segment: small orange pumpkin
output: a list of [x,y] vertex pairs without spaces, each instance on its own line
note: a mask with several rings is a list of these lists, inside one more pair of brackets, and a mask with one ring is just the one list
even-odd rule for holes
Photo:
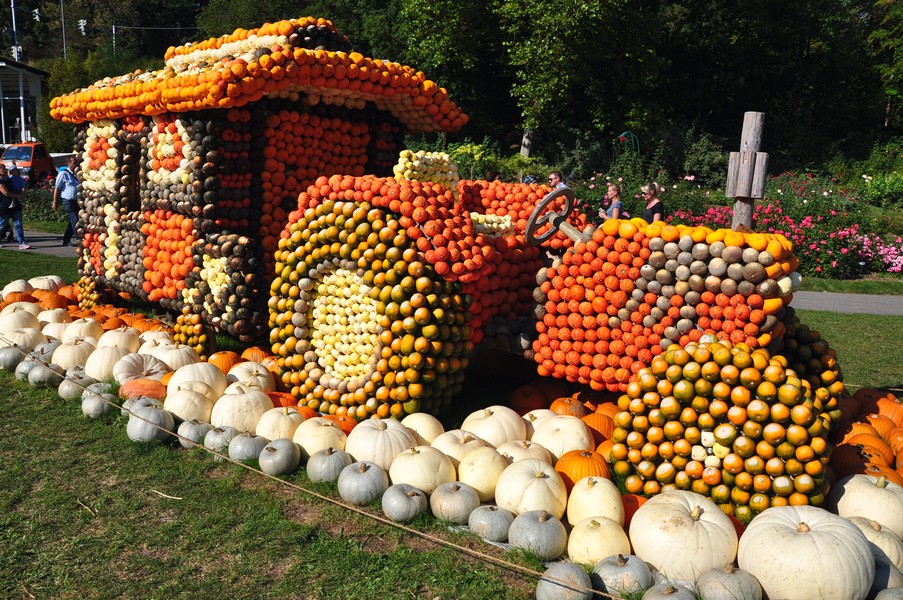
[[[291,395],[291,393],[274,391],[275,392],[268,392],[267,395],[273,403],[274,407],[298,407],[298,399]],[[305,418],[308,418],[305,414]]]
[[876,414],[870,414],[865,417],[870,425],[875,429],[882,439],[886,439],[890,431],[896,427],[895,423],[887,416]]
[[242,351],[240,356],[245,360],[259,363],[272,354],[265,348],[261,346],[251,346]]
[[141,396],[145,396],[161,400],[165,398],[167,394],[167,386],[160,381],[148,379],[135,379],[126,382],[121,385],[119,389],[119,396],[124,399]]
[[544,409],[548,406],[547,400],[542,390],[536,386],[530,384],[526,384],[515,389],[512,393],[509,399],[509,406],[519,414],[523,415],[533,410]]
[[611,479],[611,470],[602,455],[595,451],[579,450],[572,450],[562,455],[555,465],[555,469],[562,478],[569,493],[576,482],[588,476],[593,476]]
[[628,493],[621,496],[622,503],[624,507],[624,527],[625,531],[629,531],[629,527],[632,519],[637,510],[647,501],[647,498],[636,494]]
[[346,415],[323,415],[323,418],[335,422],[346,435],[350,434],[358,422],[352,418]]
[[587,415],[588,411],[579,397],[579,392],[569,397],[561,397],[553,401],[549,408],[554,412],[561,415],[568,415],[582,418]]
[[597,412],[585,415],[582,419],[591,430],[597,447],[604,441],[609,440],[612,434],[614,427],[613,419],[608,415]]
[[207,361],[208,363],[212,364],[225,374],[228,374],[232,367],[240,363],[246,361],[237,352],[229,350],[217,351],[209,357]]

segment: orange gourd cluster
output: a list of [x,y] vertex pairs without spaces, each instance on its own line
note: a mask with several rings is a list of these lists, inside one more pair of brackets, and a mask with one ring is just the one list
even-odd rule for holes
[[720,339],[756,347],[768,345],[782,330],[777,313],[790,301],[793,282],[790,277],[796,263],[783,236],[746,235],[726,230],[650,225],[641,220],[626,221],[608,220],[585,242],[580,242],[541,276],[539,301],[543,313],[536,324],[538,335],[533,347],[539,373],[591,386],[595,390],[623,391],[635,373],[645,366],[669,344],[698,341],[703,333],[713,333]]
[[362,108],[366,102],[392,114],[411,131],[458,130],[467,122],[467,117],[442,88],[411,67],[388,61],[369,58],[350,50],[350,46],[337,34],[326,40],[326,49],[305,46],[305,29],[312,24],[334,33],[331,23],[309,19],[286,20],[249,31],[240,29],[229,35],[167,51],[167,67],[153,72],[138,71],[120,77],[104,79],[84,89],[51,100],[51,115],[57,119],[74,123],[138,114],[151,115],[243,106],[266,97],[304,98],[311,104],[323,103]]
[[841,402],[842,417],[838,427],[831,433],[837,444],[832,453],[830,465],[838,479],[854,474],[861,473],[879,477],[903,486],[903,404],[892,392],[870,388],[861,388],[852,396],[845,396]]
[[150,301],[175,300],[179,297],[179,291],[186,287],[186,279],[194,267],[191,246],[195,239],[193,222],[190,218],[164,210],[145,213],[145,222],[142,226],[142,233],[146,239],[143,262],[145,270],[143,289]]

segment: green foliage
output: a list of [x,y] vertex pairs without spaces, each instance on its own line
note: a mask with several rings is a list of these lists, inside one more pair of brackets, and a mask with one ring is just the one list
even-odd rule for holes
[[903,172],[894,171],[887,173],[877,173],[874,175],[866,177],[866,183],[864,191],[864,199],[871,204],[878,206],[903,208]]
[[903,5],[893,0],[877,0],[872,7],[873,17],[878,23],[869,35],[869,40],[873,46],[879,59],[875,65],[881,76],[882,90],[886,98],[885,119],[898,125],[903,123]]

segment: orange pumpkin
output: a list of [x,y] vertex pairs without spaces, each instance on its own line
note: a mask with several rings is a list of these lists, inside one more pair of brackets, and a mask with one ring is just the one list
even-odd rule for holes
[[135,379],[126,382],[121,385],[119,389],[119,396],[124,399],[141,396],[145,396],[161,400],[165,398],[167,393],[167,386],[160,381],[148,379]]
[[549,408],[554,412],[561,415],[568,415],[583,418],[588,412],[582,401],[579,397],[579,392],[569,397],[561,397],[553,401]]
[[871,434],[858,434],[849,438],[848,443],[853,444],[857,444],[873,448],[881,453],[882,456],[889,465],[894,461],[894,454],[884,440],[879,437],[879,436]]
[[878,412],[877,400],[882,397],[887,393],[874,388],[861,388],[853,394],[853,398],[859,403],[861,411],[868,413],[866,414]]
[[164,385],[168,385],[169,382],[173,375],[173,372],[167,372],[160,380],[160,382]]
[[596,409],[596,412],[607,416],[613,419],[618,412],[620,412],[620,408],[618,407],[617,403],[613,402],[605,402],[599,404]]
[[593,451],[581,450],[572,450],[562,455],[555,465],[555,469],[562,478],[569,493],[577,481],[589,476],[601,477],[611,479],[611,471],[606,461],[601,454]]
[[903,478],[898,471],[888,467],[871,464],[867,464],[863,472],[864,474],[876,477],[884,476],[887,480],[897,484],[903,486]]
[[613,420],[610,416],[597,412],[585,415],[582,419],[592,431],[597,448],[602,442],[610,439],[614,428]]
[[346,435],[352,431],[358,422],[352,418],[346,415],[323,415],[324,418],[334,422],[341,428]]
[[570,394],[570,389],[567,383],[559,379],[547,378],[543,377],[531,382],[531,384],[540,389],[544,395],[548,403],[552,402],[556,399]]
[[888,417],[894,422],[897,427],[903,427],[903,404],[892,392],[886,392],[876,399],[876,403],[877,409],[877,413]]
[[228,374],[229,370],[236,365],[246,361],[238,353],[230,350],[217,351],[209,357],[207,362],[215,366],[225,374]]
[[874,427],[882,439],[886,439],[889,432],[897,426],[895,424],[890,418],[883,415],[875,414],[870,414],[865,417],[868,423]]
[[36,302],[36,298],[32,294],[24,292],[10,292],[4,296],[4,301],[11,304],[17,302]]
[[[293,396],[290,393],[274,391],[275,392],[268,392],[267,395],[273,403],[274,407],[298,407],[298,400]],[[305,414],[305,418],[308,418]]]
[[898,428],[894,427],[884,438],[885,440],[895,455],[899,455],[903,449],[903,428]]
[[636,494],[628,493],[621,496],[622,503],[624,507],[624,527],[625,531],[629,531],[629,527],[632,519],[637,510],[647,501],[647,498]]
[[265,348],[261,346],[251,346],[242,351],[241,356],[244,360],[261,363],[267,356],[271,356],[270,352]]
[[844,431],[844,434],[841,443],[846,443],[853,437],[857,435],[868,435],[879,436],[878,431],[870,423],[855,422],[850,424]]

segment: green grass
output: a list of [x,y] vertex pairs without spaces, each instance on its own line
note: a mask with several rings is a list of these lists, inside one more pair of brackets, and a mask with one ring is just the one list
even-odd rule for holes
[[[125,419],[119,416],[93,421],[82,416],[77,402],[61,402],[52,390],[35,389],[0,372],[0,383],[5,391],[0,402],[0,558],[0,598],[98,598],[237,597],[374,598],[532,598],[535,581],[516,572],[482,564],[463,555],[317,500],[232,464],[216,463],[203,451],[153,444],[133,444],[125,436]],[[453,535],[430,519],[426,525],[428,532],[535,569],[537,561],[510,556],[469,536]],[[288,479],[302,485],[309,485],[302,472]],[[325,486],[326,494],[337,498],[330,486]]]
[[903,389],[903,355],[898,348],[900,334],[903,330],[903,317],[859,314],[853,315],[818,311],[796,310],[800,320],[811,328],[819,331],[821,335],[835,349],[844,377],[844,382],[853,390],[864,387]]
[[67,227],[67,222],[43,220],[25,220],[23,223],[24,229],[32,231],[51,233],[62,235],[65,231]]
[[903,295],[903,278],[891,275],[876,275],[865,279],[857,280],[839,280],[804,277],[801,286],[801,290],[808,291],[848,293],[882,295]]
[[36,276],[45,275],[58,275],[68,283],[77,281],[77,257],[57,257],[31,252],[5,251],[0,249],[0,288],[8,282],[19,279],[29,279]]

